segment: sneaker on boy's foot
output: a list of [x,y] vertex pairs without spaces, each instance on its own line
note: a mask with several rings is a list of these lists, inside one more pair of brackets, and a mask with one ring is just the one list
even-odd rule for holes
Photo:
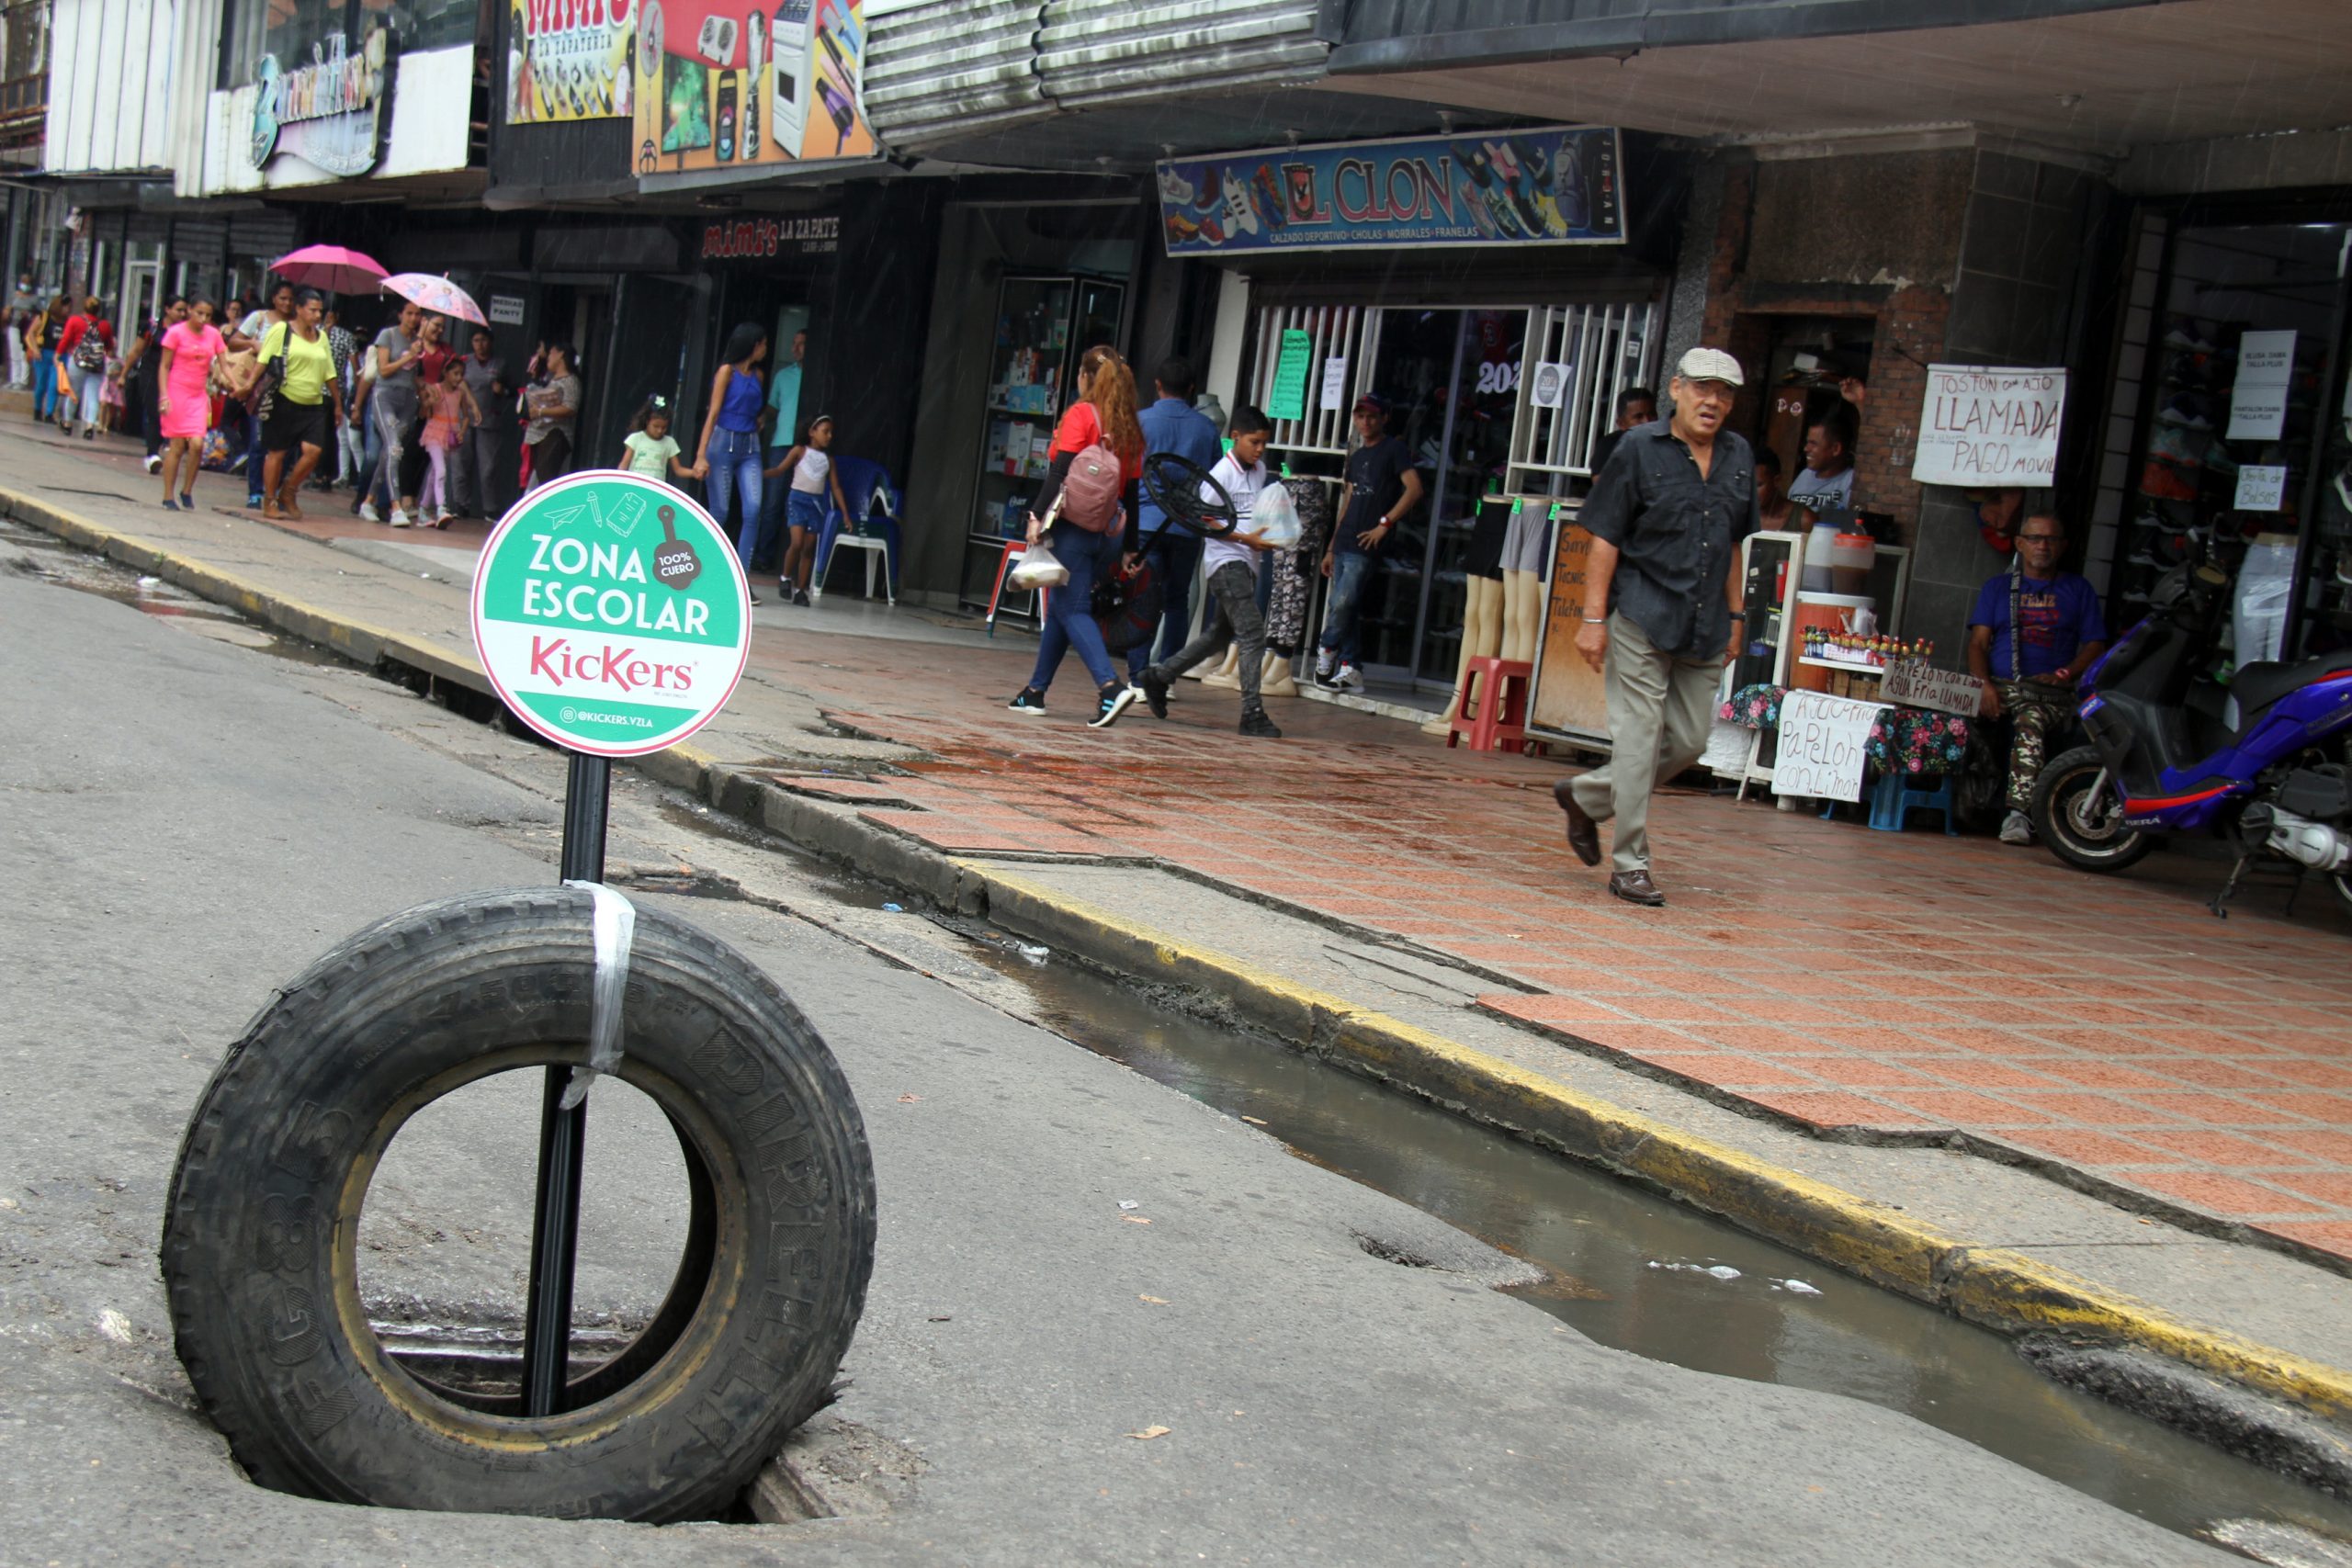
[[1025,687],[1006,705],[1010,711],[1035,716],[1042,716],[1046,711],[1044,697],[1039,692]]
[[1154,716],[1164,719],[1168,716],[1168,700],[1170,682],[1155,667],[1148,667],[1135,678],[1134,686],[1141,692]]
[[2024,812],[2011,810],[2006,815],[1998,834],[2001,842],[2012,844],[2027,844],[2031,841],[2032,834],[2030,819]]
[[381,517],[371,502],[363,502],[357,509],[357,515],[363,521],[372,525],[381,523]]
[[1114,724],[1129,706],[1143,697],[1144,694],[1135,686],[1115,682],[1101,689],[1098,694],[1098,714],[1089,724],[1089,728],[1106,728]]
[[1349,692],[1363,692],[1363,682],[1356,666],[1351,663],[1340,663],[1329,685],[1331,690]]
[[1282,739],[1283,731],[1275,726],[1261,707],[1245,710],[1239,720],[1238,733],[1245,737],[1273,739]]
[[810,607],[811,601],[808,592],[805,589],[796,588],[790,597],[790,602],[795,605],[800,607]]
[[1319,685],[1328,685],[1334,675],[1337,666],[1336,657],[1332,649],[1318,647],[1314,666],[1313,680]]

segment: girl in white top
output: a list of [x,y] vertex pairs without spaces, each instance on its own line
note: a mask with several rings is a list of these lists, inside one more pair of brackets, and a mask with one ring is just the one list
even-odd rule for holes
[[808,585],[818,537],[824,525],[828,491],[845,520],[852,514],[828,452],[833,438],[833,423],[829,415],[820,414],[809,422],[801,443],[791,447],[777,464],[763,471],[767,479],[787,473],[791,475],[786,513],[789,536],[780,577],[779,592],[795,604],[808,605]]

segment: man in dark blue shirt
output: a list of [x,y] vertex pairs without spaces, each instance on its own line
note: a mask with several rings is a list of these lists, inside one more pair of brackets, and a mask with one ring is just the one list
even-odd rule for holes
[[1600,474],[1577,520],[1592,536],[1575,649],[1604,678],[1612,757],[1602,767],[1555,785],[1555,799],[1566,814],[1568,845],[1587,866],[1600,863],[1598,822],[1615,818],[1611,894],[1644,907],[1666,902],[1650,875],[1646,831],[1647,801],[1658,779],[1670,779],[1697,760],[1710,734],[1721,668],[1737,649],[1732,629],[1744,622],[1738,543],[1757,526],[1758,502],[1751,449],[1744,438],[1723,428],[1743,378],[1738,360],[1722,350],[1697,346],[1683,355],[1669,389],[1674,410],[1668,419],[1628,430]]
[[2108,636],[2096,592],[2083,577],[2058,569],[2066,544],[2060,519],[2041,511],[2025,517],[2017,535],[2015,565],[1984,583],[1970,618],[1967,657],[1970,672],[1985,683],[1982,716],[2011,719],[2012,732],[2002,841],[2019,844],[2030,842],[2030,801],[2043,762],[2048,732],[2073,712],[2073,687],[2104,650]]
[[[1199,536],[1168,520],[1145,486],[1138,508],[1140,532],[1154,576],[1166,594],[1155,657],[1168,662],[1188,640],[1193,615],[1193,592],[1202,559],[1203,542]],[[1180,355],[1164,360],[1155,374],[1156,400],[1137,414],[1145,437],[1145,457],[1170,452],[1210,470],[1221,457],[1221,444],[1215,423],[1191,403],[1198,389],[1191,362]],[[1131,681],[1154,660],[1154,645],[1148,640],[1129,649],[1127,658]]]

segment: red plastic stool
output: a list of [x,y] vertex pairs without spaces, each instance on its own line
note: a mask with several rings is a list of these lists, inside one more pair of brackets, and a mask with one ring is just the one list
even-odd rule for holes
[[1448,728],[1447,742],[1450,749],[1466,735],[1471,750],[1490,750],[1504,748],[1525,751],[1532,747],[1524,733],[1527,703],[1533,671],[1531,662],[1479,656],[1469,660],[1464,670],[1462,699]]
[[[1006,542],[1001,558],[986,620],[987,635],[992,638],[1000,604],[1010,570],[1027,552],[1029,546],[1025,538],[1013,538]],[[1047,590],[1036,589],[1036,612],[1038,622],[1042,625],[1047,614]]]

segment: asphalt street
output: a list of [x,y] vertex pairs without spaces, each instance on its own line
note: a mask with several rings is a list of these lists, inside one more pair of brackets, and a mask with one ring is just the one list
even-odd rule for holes
[[[553,881],[561,769],[556,757],[211,615],[153,615],[36,578],[0,546],[0,853],[8,894],[0,915],[0,1561],[12,1563],[1384,1562],[2162,1564],[2231,1561],[1888,1411],[1822,1394],[1698,1373],[1601,1348],[1493,1288],[1521,1267],[1420,1213],[1291,1156],[1273,1137],[1069,1043],[1022,1017],[1022,995],[944,932],[725,829],[639,779],[616,786],[612,855],[616,878],[729,890],[725,898],[637,895],[731,942],[799,1001],[841,1058],[867,1120],[881,1193],[879,1255],[842,1401],[820,1420],[893,1459],[901,1481],[881,1512],[791,1526],[628,1526],[395,1512],[300,1501],[252,1487],[198,1412],[173,1354],[153,1249],[183,1122],[224,1047],[280,983],[344,935],[401,907],[466,890]],[[534,1130],[527,1097],[491,1089],[419,1119],[394,1147],[363,1234],[368,1284],[387,1317],[477,1319],[517,1299]],[[673,1153],[616,1095],[592,1110],[583,1317],[642,1310],[674,1257]]]

